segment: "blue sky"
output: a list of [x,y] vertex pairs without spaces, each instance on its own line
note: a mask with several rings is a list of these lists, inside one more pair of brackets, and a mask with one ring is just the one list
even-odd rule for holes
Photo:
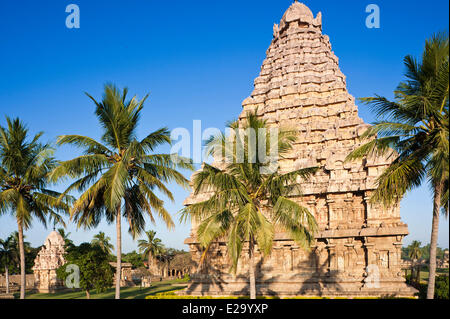
[[[41,1],[1,0],[0,6],[0,125],[5,125],[4,116],[19,117],[28,124],[31,133],[45,131],[44,139],[50,141],[60,134],[80,134],[100,138],[101,132],[93,114],[94,108],[84,91],[100,99],[104,83],[113,82],[120,87],[127,86],[131,93],[140,97],[151,93],[144,109],[139,132],[141,136],[163,126],[192,128],[192,120],[201,120],[203,128],[212,127],[223,128],[225,121],[236,118],[241,110],[241,103],[250,93],[271,40],[273,22],[277,24],[292,1],[234,1],[155,1],[45,0]],[[447,0],[417,1],[380,1],[374,0],[332,1],[304,1],[316,15],[319,10],[323,15],[323,33],[329,35],[333,49],[340,60],[340,68],[347,77],[348,90],[355,97],[371,96],[375,93],[391,97],[393,90],[402,78],[403,69],[402,60],[406,54],[420,55],[426,38],[438,31],[447,30],[449,25],[448,4]],[[421,240],[424,244],[430,240],[432,200],[425,186],[408,194],[402,202],[401,215],[404,222],[409,223],[410,235],[403,241]],[[160,222],[152,227],[167,246],[187,249],[183,242],[189,233],[189,225],[177,225],[175,231],[168,232]],[[115,241],[115,225],[101,224],[97,229],[89,231],[78,230],[71,224],[68,229],[75,243],[88,241],[100,230],[104,231]],[[380,7],[381,29],[365,28],[366,6],[374,2]],[[68,29],[65,25],[67,4],[78,4],[81,15],[81,29]],[[26,232],[27,240],[36,246],[41,245],[50,230],[35,222],[32,228]],[[176,203],[167,203],[167,209],[175,216],[188,192],[172,185]],[[17,228],[12,217],[4,216],[0,218],[0,239]],[[442,218],[438,245],[449,247],[449,222]],[[59,159],[68,159],[79,153],[71,147],[61,147],[56,154]],[[124,252],[133,251],[137,247],[124,228]],[[360,116],[369,124],[375,120],[367,108],[359,105]]]

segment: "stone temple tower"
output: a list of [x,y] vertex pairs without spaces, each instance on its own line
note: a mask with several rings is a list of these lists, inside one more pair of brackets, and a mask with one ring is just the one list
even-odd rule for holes
[[65,251],[64,247],[65,243],[63,238],[57,231],[52,231],[46,239],[44,245],[36,257],[33,269],[35,280],[35,288],[41,293],[47,293],[56,291],[56,290],[64,288],[61,280],[57,278],[56,270],[65,263],[64,256]]
[[[348,163],[344,161],[347,155],[361,143],[360,137],[369,126],[359,117],[354,98],[347,92],[345,75],[339,69],[338,59],[332,50],[328,36],[322,34],[322,16],[319,12],[315,18],[309,7],[295,1],[286,11],[279,24],[274,24],[272,41],[268,50],[259,75],[254,82],[254,89],[250,96],[244,100],[240,120],[245,119],[247,112],[257,110],[257,114],[273,126],[294,127],[298,129],[298,138],[291,155],[279,161],[280,171],[285,172],[318,165],[321,169],[310,181],[301,183],[304,197],[293,195],[293,199],[308,207],[318,222],[320,231],[316,234],[315,241],[309,251],[303,250],[282,231],[276,234],[273,252],[270,257],[264,258],[257,252],[257,294],[280,295],[379,296],[385,295],[412,296],[415,290],[405,284],[401,269],[401,254],[402,240],[408,233],[407,225],[401,222],[399,204],[387,209],[378,204],[371,203],[369,199],[376,186],[376,179],[394,158],[370,157],[364,160]],[[227,257],[226,243],[218,241],[210,249],[207,266],[192,277],[192,282],[185,292],[189,294],[222,295],[243,294],[248,293],[247,261],[248,255],[244,248],[236,277],[228,273],[230,264]],[[195,235],[197,226],[193,223],[191,236],[184,242],[190,246],[193,259],[198,262],[202,252]],[[208,198],[208,193],[186,198],[185,206]]]

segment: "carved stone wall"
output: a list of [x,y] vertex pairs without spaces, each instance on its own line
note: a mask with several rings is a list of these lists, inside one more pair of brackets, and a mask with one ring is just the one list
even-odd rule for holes
[[[273,40],[268,50],[259,75],[254,82],[254,91],[243,103],[243,110],[239,119],[244,120],[248,111],[255,111],[272,126],[296,127],[299,137],[290,155],[279,161],[281,173],[318,165],[322,168],[309,182],[302,182],[303,197],[293,195],[294,199],[309,208],[318,222],[320,230],[310,251],[303,250],[283,232],[277,234],[272,255],[264,260],[258,252],[257,287],[258,293],[278,295],[296,295],[300,294],[357,296],[366,295],[386,295],[411,296],[416,291],[406,285],[400,265],[402,238],[408,234],[407,226],[400,219],[400,208],[398,204],[388,209],[379,204],[370,204],[369,199],[375,187],[376,179],[394,158],[370,157],[366,160],[344,163],[346,156],[361,143],[359,138],[369,126],[360,119],[354,98],[347,92],[345,75],[339,70],[338,59],[332,51],[328,36],[322,34],[322,16],[319,12],[315,18],[310,10],[304,4],[295,2],[285,13],[279,25],[274,25]],[[226,242],[220,242],[211,248],[207,266],[199,273],[192,276],[192,283],[185,292],[189,294],[207,294],[227,295],[248,293],[248,286],[246,252],[244,248],[236,277],[228,274],[230,264],[226,255]],[[198,262],[202,252],[195,237],[197,225],[193,222],[191,237],[185,241],[190,247],[193,260]],[[186,199],[185,206],[207,199],[210,194],[204,193]]]

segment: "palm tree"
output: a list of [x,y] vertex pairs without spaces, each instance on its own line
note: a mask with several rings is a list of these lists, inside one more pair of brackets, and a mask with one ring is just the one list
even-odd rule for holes
[[378,186],[372,197],[372,201],[381,201],[388,207],[400,199],[408,191],[419,186],[426,180],[432,189],[434,197],[430,255],[430,274],[427,293],[427,298],[431,300],[434,296],[434,291],[436,268],[436,252],[438,233],[439,217],[441,209],[448,215],[449,137],[449,43],[447,34],[438,34],[426,41],[421,63],[409,55],[405,57],[404,61],[406,68],[406,81],[400,83],[395,93],[395,101],[390,101],[384,97],[378,96],[360,99],[375,110],[377,117],[382,119],[364,133],[362,139],[371,139],[348,155],[347,160],[360,159],[365,157],[382,155],[395,157],[394,162],[377,178]]
[[[244,243],[248,243],[250,298],[255,299],[256,295],[255,266],[254,254],[256,245],[266,257],[272,250],[275,227],[281,228],[289,233],[291,237],[303,247],[308,249],[313,240],[317,225],[314,217],[307,209],[288,197],[295,192],[300,193],[298,181],[310,177],[318,168],[306,168],[282,174],[272,167],[274,163],[266,160],[264,155],[270,150],[270,155],[275,149],[281,157],[291,150],[296,137],[296,133],[284,129],[278,130],[278,137],[270,145],[270,138],[265,134],[263,140],[258,139],[250,143],[244,132],[262,132],[266,131],[275,132],[268,128],[266,121],[258,118],[255,113],[248,113],[246,122],[240,127],[238,122],[230,123],[228,127],[236,131],[236,141],[229,143],[230,139],[223,134],[211,138],[207,143],[208,154],[222,160],[225,153],[229,155],[228,163],[221,163],[222,169],[203,163],[203,169],[193,177],[194,195],[206,191],[212,191],[212,196],[207,200],[188,206],[181,211],[182,221],[191,218],[199,223],[197,236],[202,246],[206,248],[218,239],[226,236],[228,240],[227,247],[232,264],[231,269],[235,274]],[[259,152],[262,147],[266,153]],[[235,152],[239,149],[244,152]]]
[[68,232],[67,234],[64,228],[58,228],[57,230],[60,235],[61,235],[64,240],[65,244],[65,248],[67,249],[67,248],[72,246],[74,245],[72,240],[69,239],[70,234],[72,233]]
[[7,294],[9,294],[9,267],[11,262],[17,260],[17,250],[14,242],[14,238],[10,235],[7,239],[3,240],[0,239],[0,260],[4,265],[5,271],[6,293]]
[[92,245],[99,245],[102,250],[103,251],[109,255],[111,255],[112,252],[114,248],[114,246],[110,243],[111,239],[109,236],[105,236],[107,235],[103,232],[99,232],[98,234],[94,235],[93,239],[91,242]]
[[59,213],[66,213],[69,209],[68,203],[71,199],[47,188],[49,184],[47,177],[49,172],[55,167],[56,162],[52,156],[53,150],[49,145],[38,143],[42,133],[38,133],[28,142],[28,131],[19,119],[10,120],[7,116],[8,129],[0,127],[0,214],[9,212],[15,217],[18,227],[18,240],[20,252],[21,283],[20,298],[25,299],[25,266],[24,231],[31,226],[33,216],[46,225],[47,218],[63,224],[64,223]]
[[109,223],[116,222],[117,244],[116,290],[115,297],[120,299],[121,249],[121,216],[127,219],[130,232],[134,238],[145,229],[144,211],[153,223],[153,212],[154,210],[170,229],[175,225],[164,207],[164,202],[153,192],[156,189],[173,201],[173,196],[164,183],[173,182],[188,188],[188,181],[177,169],[193,169],[191,161],[168,154],[152,154],[157,146],[171,143],[168,128],[162,128],[150,134],[140,141],[136,139],[137,127],[146,96],[140,102],[134,97],[127,101],[127,88],[121,93],[114,85],[106,85],[102,102],[98,102],[88,94],[96,106],[95,113],[103,130],[102,143],[90,137],[75,135],[60,136],[57,141],[58,145],[71,144],[84,149],[84,155],[63,162],[52,172],[53,181],[65,176],[78,179],[66,189],[65,193],[75,190],[82,192],[70,210],[71,218],[81,226],[88,228],[96,227],[103,217]]
[[411,272],[411,278],[415,278],[416,284],[420,284],[420,264],[417,264],[417,263],[421,257],[422,254],[421,249],[421,242],[419,241],[413,241],[409,247],[408,255],[412,262],[412,270],[414,270],[415,266],[417,269],[414,277],[414,271]]
[[147,240],[139,240],[138,243],[139,252],[144,254],[144,258],[148,258],[148,267],[150,271],[151,269],[151,265],[153,265],[157,255],[161,254],[163,250],[164,247],[161,240],[162,239],[156,238],[156,231],[151,230],[146,232],[145,233],[147,237]]
[[[21,251],[20,250],[19,239],[19,233],[18,231],[14,231],[10,236],[12,237],[12,242],[15,247],[17,252]],[[25,235],[23,235],[23,240],[24,252],[27,253],[31,251],[32,247],[31,248],[31,243],[26,241],[25,240],[27,236]]]

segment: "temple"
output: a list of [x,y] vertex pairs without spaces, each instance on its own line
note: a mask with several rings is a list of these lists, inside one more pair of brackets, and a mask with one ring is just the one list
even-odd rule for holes
[[46,239],[44,245],[39,252],[34,262],[33,273],[34,271],[34,285],[38,292],[43,293],[47,293],[54,292],[61,289],[64,289],[64,285],[63,281],[57,278],[56,270],[65,263],[64,257],[65,251],[64,246],[65,242],[62,236],[57,231],[52,231]]
[[[259,116],[267,120],[270,125],[298,128],[298,139],[290,156],[279,161],[281,173],[307,167],[318,166],[322,169],[307,182],[302,182],[303,197],[292,193],[293,198],[309,208],[316,218],[320,229],[310,250],[303,250],[283,232],[277,232],[272,254],[265,258],[257,251],[257,294],[287,296],[299,295],[322,296],[396,296],[411,297],[417,291],[406,284],[401,267],[401,254],[402,240],[408,233],[407,225],[401,221],[399,203],[387,209],[380,204],[372,204],[369,199],[376,186],[376,179],[393,160],[392,156],[387,158],[375,157],[348,163],[344,161],[349,153],[362,143],[360,137],[369,126],[359,117],[354,98],[347,92],[345,75],[339,69],[338,59],[332,50],[328,36],[322,34],[322,16],[319,12],[315,18],[309,7],[295,1],[286,12],[279,23],[273,26],[273,39],[268,50],[259,75],[254,82],[254,89],[250,96],[242,102],[243,110],[239,119],[245,119],[247,112],[257,110]],[[194,295],[239,295],[248,294],[248,254],[244,247],[236,276],[229,273],[230,264],[227,255],[226,242],[218,241],[210,248],[206,266],[191,276],[192,281],[184,293]],[[184,242],[189,245],[193,260],[198,263],[203,252],[196,238],[196,225],[193,221],[191,236]],[[208,198],[208,193],[186,198],[184,205],[188,205]]]

